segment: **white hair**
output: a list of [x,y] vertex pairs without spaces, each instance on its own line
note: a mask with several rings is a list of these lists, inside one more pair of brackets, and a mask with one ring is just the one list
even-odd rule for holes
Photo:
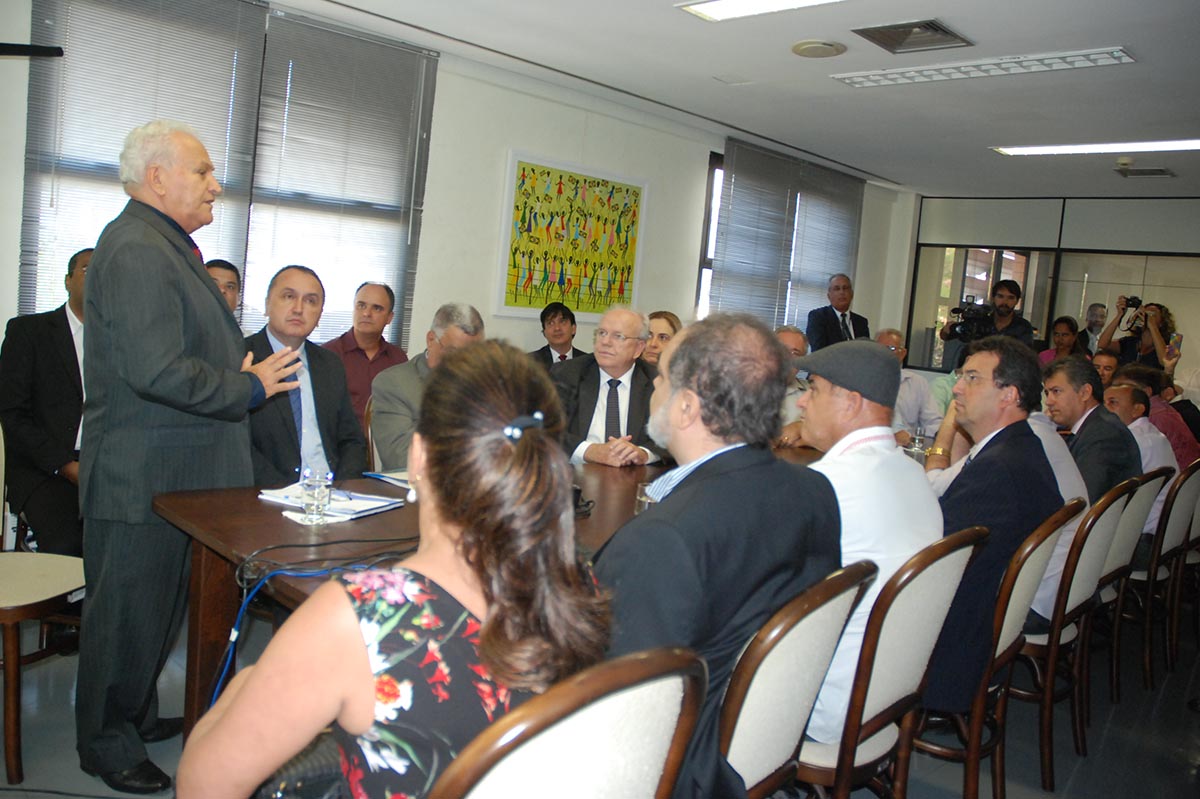
[[605,314],[614,311],[624,311],[629,312],[637,316],[639,321],[639,335],[636,337],[642,340],[648,340],[650,336],[649,320],[647,315],[625,304],[613,304],[606,309]]
[[120,157],[119,179],[123,185],[138,185],[144,180],[146,171],[151,165],[173,166],[176,155],[176,146],[172,140],[173,134],[182,133],[197,138],[195,131],[187,124],[171,120],[155,120],[132,130],[126,137]]

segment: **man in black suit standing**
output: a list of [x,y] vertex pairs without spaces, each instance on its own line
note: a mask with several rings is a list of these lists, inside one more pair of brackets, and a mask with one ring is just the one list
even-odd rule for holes
[[8,323],[0,359],[0,421],[3,425],[7,458],[5,474],[11,511],[23,514],[34,533],[39,552],[75,556],[82,555],[82,524],[79,512],[79,456],[83,402],[82,373],[84,294],[85,277],[93,250],[88,247],[69,258],[65,283],[69,299],[63,306],[45,313],[15,317]]
[[[925,460],[928,473],[950,469],[952,481],[940,498],[945,535],[971,526],[984,524],[990,532],[980,553],[970,562],[957,591],[930,661],[923,703],[930,710],[965,713],[991,656],[992,617],[997,590],[1011,557],[1024,540],[1063,503],[1052,468],[1040,440],[1026,419],[1041,407],[1041,378],[1036,355],[1026,346],[1008,336],[991,336],[972,343],[960,377],[953,390],[954,398]],[[949,453],[960,430],[972,442],[968,455],[949,467]]]
[[1120,482],[1142,473],[1140,452],[1136,440],[1121,419],[1101,404],[1104,394],[1100,376],[1087,360],[1080,356],[1071,356],[1053,361],[1043,371],[1046,415],[1062,429],[1068,429],[1067,444],[1087,487],[1089,503],[1094,503]]
[[289,377],[299,367],[289,349],[255,365],[245,352],[242,331],[204,265],[191,233],[213,221],[213,206],[221,192],[208,151],[185,124],[156,120],[129,133],[120,156],[120,180],[131,201],[100,235],[87,276],[84,381],[86,396],[80,466],[80,504],[84,522],[84,568],[86,583],[75,705],[79,766],[121,793],[153,793],[170,788],[171,778],[148,759],[145,744],[180,734],[183,720],[158,717],[156,683],[186,610],[190,568],[190,538],[153,513],[152,497],[163,492],[251,485],[252,477],[247,416],[250,409],[275,393],[297,387]]
[[331,474],[338,480],[360,477],[367,466],[366,443],[351,403],[344,366],[337,354],[306,340],[318,324],[323,310],[324,287],[316,273],[307,267],[294,265],[282,268],[270,281],[266,302],[268,321],[262,330],[246,338],[246,348],[259,360],[287,347],[294,351],[303,365],[296,375],[300,387],[267,400],[250,414],[251,446],[255,484],[261,487],[277,487],[295,483],[304,469],[316,474]]
[[547,341],[546,345],[528,354],[548,370],[554,365],[588,354],[572,345],[577,329],[575,316],[572,310],[563,303],[555,301],[548,304],[540,313],[540,318],[543,334]]
[[830,304],[813,310],[809,312],[806,332],[811,353],[825,346],[841,341],[862,338],[870,338],[869,326],[866,318],[849,310],[854,294],[850,277],[840,273],[832,276],[828,282],[827,294]]
[[551,374],[563,403],[567,424],[563,444],[573,463],[593,462],[614,466],[638,465],[659,460],[662,453],[654,445],[646,430],[655,370],[640,359],[649,335],[648,322],[642,314],[627,308],[612,308],[603,315],[595,334],[595,350],[593,354],[571,359],[552,369]]
[[780,407],[788,379],[794,376],[792,360],[768,328],[750,316],[715,314],[683,330],[667,346],[660,359],[652,402],[651,434],[681,465],[658,479],[648,490],[657,502],[618,531],[596,557],[596,577],[613,592],[611,657],[659,646],[688,646],[705,659],[708,670],[708,691],[676,785],[676,799],[746,797],[746,784],[718,752],[718,713],[733,668],[743,647],[777,609],[840,566],[840,527],[837,500],[829,480],[818,473],[777,459],[769,447],[780,429]]

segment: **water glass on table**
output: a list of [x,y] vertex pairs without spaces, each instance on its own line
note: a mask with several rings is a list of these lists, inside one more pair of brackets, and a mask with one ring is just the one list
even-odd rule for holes
[[301,480],[303,516],[304,524],[315,525],[323,524],[325,520],[325,515],[330,505],[330,498],[332,478],[330,474],[315,473],[305,470]]
[[652,482],[640,482],[637,486],[634,511],[636,515],[640,514],[657,502],[647,494],[647,490]]

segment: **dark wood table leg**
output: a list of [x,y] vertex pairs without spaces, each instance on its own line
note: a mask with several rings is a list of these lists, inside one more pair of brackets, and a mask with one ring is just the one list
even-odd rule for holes
[[184,735],[189,734],[196,721],[207,708],[231,629],[235,621],[239,604],[234,565],[198,541],[193,543],[188,624],[188,637],[184,713]]

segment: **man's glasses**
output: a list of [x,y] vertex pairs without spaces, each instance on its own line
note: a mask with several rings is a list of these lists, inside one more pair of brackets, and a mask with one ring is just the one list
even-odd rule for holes
[[610,331],[599,327],[594,333],[594,339],[598,341],[611,340],[619,345],[624,343],[629,340],[640,340],[640,337],[634,336],[628,336],[620,332]]

